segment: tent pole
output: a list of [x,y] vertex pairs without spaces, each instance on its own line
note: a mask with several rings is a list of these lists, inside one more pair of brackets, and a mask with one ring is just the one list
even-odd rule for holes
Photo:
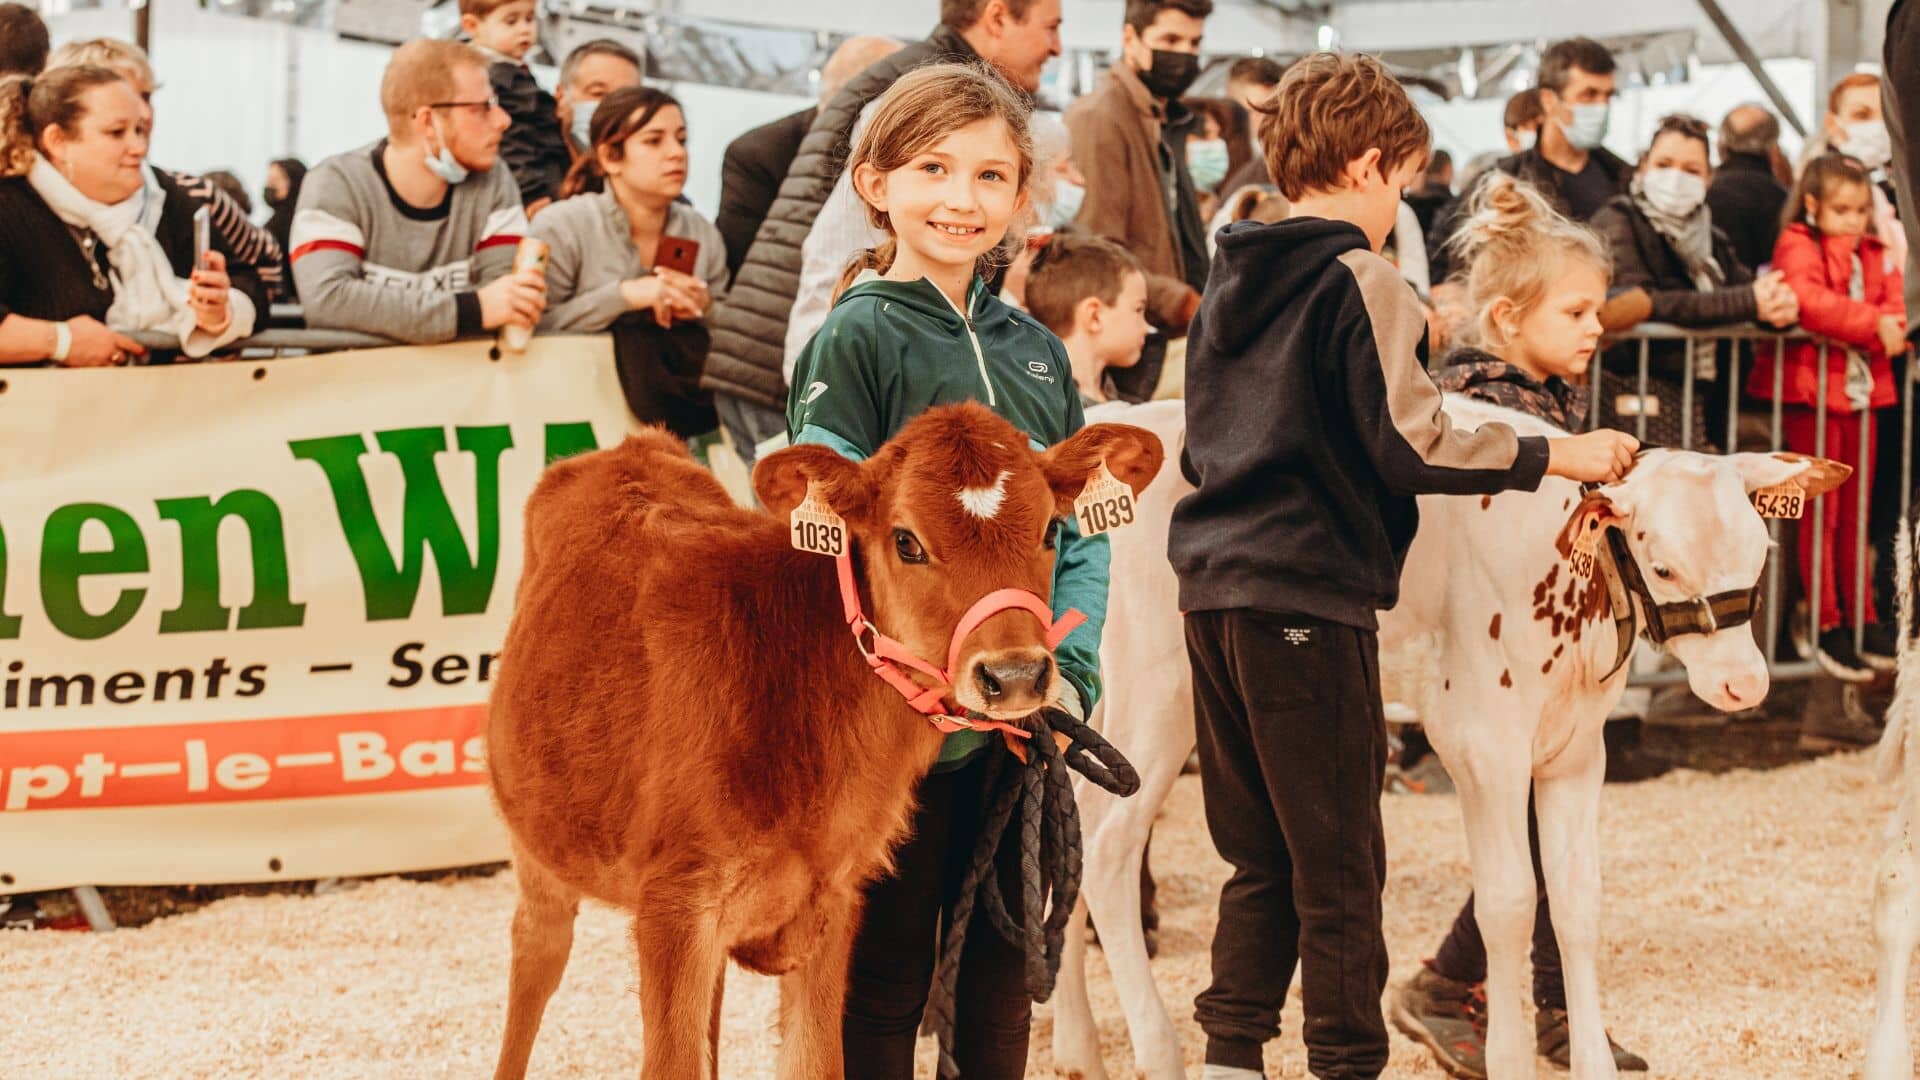
[[1760,59],[1741,32],[1724,12],[1717,0],[1698,0],[1699,6],[1743,64],[1751,73],[1783,117],[1796,132],[1804,137],[1807,129],[1786,97],[1766,71]]

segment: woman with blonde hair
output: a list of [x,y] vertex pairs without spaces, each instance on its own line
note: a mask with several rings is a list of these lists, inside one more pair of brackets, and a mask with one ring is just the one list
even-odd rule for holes
[[196,264],[192,206],[178,187],[154,192],[147,187],[148,110],[133,87],[112,70],[81,66],[54,69],[36,78],[20,76],[0,81],[0,363],[53,363],[71,366],[124,365],[147,351],[125,334],[141,330],[166,334],[187,357],[197,358],[252,332],[257,304],[229,280],[224,254],[212,249]]

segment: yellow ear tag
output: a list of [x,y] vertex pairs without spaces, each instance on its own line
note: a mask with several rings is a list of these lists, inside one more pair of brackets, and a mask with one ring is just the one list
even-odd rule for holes
[[1075,500],[1074,511],[1081,535],[1087,537],[1098,535],[1133,523],[1135,516],[1134,492],[1128,486],[1114,477],[1103,459],[1097,472],[1090,478],[1086,487]]
[[1604,531],[1600,511],[1594,510],[1585,515],[1572,541],[1568,557],[1569,566],[1578,577],[1591,578],[1595,572],[1597,549]]
[[792,546],[801,551],[834,557],[846,554],[848,531],[844,519],[838,515],[820,494],[818,483],[810,480],[804,500],[790,513],[790,534]]
[[1750,498],[1757,512],[1764,518],[1795,520],[1802,518],[1805,507],[1805,493],[1796,483],[1788,483],[1757,489]]

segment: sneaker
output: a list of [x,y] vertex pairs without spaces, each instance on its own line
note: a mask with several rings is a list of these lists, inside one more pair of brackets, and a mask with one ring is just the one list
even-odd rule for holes
[[1440,1067],[1452,1076],[1474,1080],[1486,1080],[1484,994],[1480,986],[1453,980],[1424,965],[1410,980],[1395,987],[1391,999],[1390,1015],[1396,1028],[1431,1051]]
[[1889,672],[1895,670],[1898,650],[1896,630],[1892,625],[1883,622],[1869,623],[1864,629],[1863,645],[1860,651],[1861,657],[1869,666],[1878,671]]
[[1817,753],[1863,749],[1875,745],[1883,734],[1883,724],[1862,705],[1860,688],[1825,680],[1814,680],[1803,714],[1798,746],[1802,751]]
[[1844,682],[1857,683],[1870,682],[1873,677],[1873,671],[1860,656],[1854,646],[1851,628],[1836,627],[1821,632],[1815,657],[1820,667],[1834,678]]
[[[1552,1064],[1562,1069],[1570,1069],[1570,1031],[1566,1009],[1542,1008],[1536,1014],[1536,1050]],[[1648,1072],[1649,1064],[1644,1058],[1622,1047],[1609,1036],[1608,1042],[1612,1052],[1616,1069],[1623,1072]]]

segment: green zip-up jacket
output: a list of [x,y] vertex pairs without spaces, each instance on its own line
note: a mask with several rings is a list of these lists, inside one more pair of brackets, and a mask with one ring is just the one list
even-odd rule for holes
[[[788,429],[791,442],[823,444],[856,461],[868,458],[910,420],[932,406],[970,401],[983,403],[1025,432],[1036,450],[1060,443],[1084,426],[1083,409],[1064,347],[1059,339],[1030,316],[999,301],[977,277],[969,289],[966,317],[931,281],[888,281],[870,273],[841,295],[823,325],[798,356],[789,393]],[[1069,515],[1058,538],[1052,604],[1056,616],[1073,607],[1088,618],[1055,652],[1061,670],[1089,713],[1100,694],[1099,648],[1107,607],[1110,552],[1106,536],[1081,537]],[[986,745],[985,734],[963,731],[948,736],[935,769],[957,768]]]

